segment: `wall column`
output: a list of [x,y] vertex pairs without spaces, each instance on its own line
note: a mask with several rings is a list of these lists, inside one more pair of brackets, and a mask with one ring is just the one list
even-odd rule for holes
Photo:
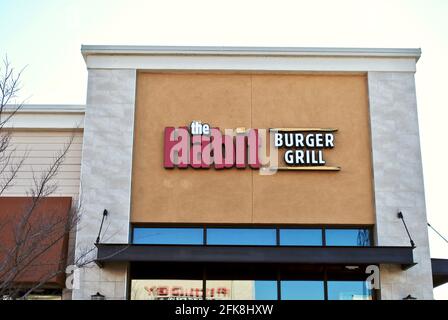
[[376,208],[376,244],[380,246],[409,246],[410,242],[401,220],[397,218],[397,212],[402,211],[410,233],[417,247],[414,251],[414,261],[418,264],[403,272],[399,266],[382,265],[380,269],[381,277],[381,299],[387,300],[392,299],[400,300],[410,294],[418,299],[433,299],[432,276],[427,226],[419,134],[415,87],[414,72],[368,72],[368,81],[371,125],[375,204]]
[[[89,69],[88,76],[88,85],[82,160],[81,167],[81,177],[80,198],[82,202],[82,216],[77,230],[76,241],[76,258],[80,256],[93,247],[100,227],[103,210],[107,208],[109,215],[104,222],[101,243],[129,243],[130,207],[132,162],[136,77],[136,70],[122,69]],[[73,299],[90,299],[90,295],[100,292],[108,299],[126,299],[127,264],[109,264],[102,270],[92,263],[75,273],[75,287],[73,291]],[[93,259],[96,255],[96,249],[89,254],[88,258]]]

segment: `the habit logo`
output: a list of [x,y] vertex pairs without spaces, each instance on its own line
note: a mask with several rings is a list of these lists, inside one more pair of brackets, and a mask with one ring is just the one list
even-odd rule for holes
[[[233,129],[225,129],[223,134],[219,128],[200,121],[192,121],[189,126],[181,127],[166,127],[164,134],[164,168],[185,168],[208,169],[212,167],[216,169],[244,168],[259,169],[261,174],[267,175],[272,174],[279,170],[339,170],[339,167],[326,166],[326,161],[324,157],[324,150],[333,148],[335,144],[334,129],[316,128],[288,128],[254,129],[239,128]],[[279,166],[279,159],[283,158],[284,166]]]
[[259,146],[260,137],[256,129],[241,130],[236,132],[232,129],[226,129],[224,136],[221,132],[219,128],[211,128],[210,125],[197,121],[193,121],[189,127],[182,127],[178,128],[170,127],[165,128],[164,141],[165,141],[164,162],[164,168],[185,168],[189,167],[207,169],[213,166],[217,169],[234,168],[246,168],[247,166],[258,169],[261,165],[259,151]]

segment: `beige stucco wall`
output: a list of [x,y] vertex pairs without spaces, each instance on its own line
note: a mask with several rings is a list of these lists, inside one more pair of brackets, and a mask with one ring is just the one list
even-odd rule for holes
[[[137,85],[132,184],[131,222],[270,223],[323,224],[374,224],[371,152],[366,79],[364,75],[235,74],[147,73],[140,72],[137,78]],[[249,169],[206,170],[184,169],[163,169],[163,128],[170,126],[186,126],[193,120],[200,120],[221,128],[319,127],[338,128],[335,138],[335,149],[325,151],[327,164],[342,166],[342,170],[338,172],[280,172],[271,176],[260,176],[257,171]]]

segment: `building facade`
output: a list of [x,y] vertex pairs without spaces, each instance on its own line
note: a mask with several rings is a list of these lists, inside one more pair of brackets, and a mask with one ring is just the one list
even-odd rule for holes
[[[67,298],[88,299],[97,292],[109,299],[376,299],[433,299],[433,275],[428,240],[414,76],[420,49],[278,48],[83,46],[82,51],[88,70],[87,102],[85,106],[30,106],[20,111],[11,125],[14,141],[56,146],[75,128],[75,142],[59,178],[62,189],[57,195],[81,200],[82,216],[76,232],[69,241],[74,249],[74,258],[95,262],[74,271],[73,289],[64,291]],[[9,196],[19,196],[23,190],[19,187],[10,191]]]

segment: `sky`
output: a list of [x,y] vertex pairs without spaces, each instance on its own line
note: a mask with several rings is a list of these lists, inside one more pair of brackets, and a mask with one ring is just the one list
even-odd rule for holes
[[[134,0],[0,0],[0,57],[6,56],[18,70],[25,67],[22,79],[22,90],[18,101],[29,103],[58,104],[84,104],[86,99],[87,73],[80,51],[80,44],[249,46],[334,47],[373,47],[422,48],[422,56],[417,65],[416,81],[420,132],[428,221],[444,235],[448,237],[448,213],[447,190],[448,172],[443,165],[444,159],[448,159],[448,148],[444,148],[446,141],[443,131],[448,115],[447,81],[448,61],[448,0],[413,0],[339,1],[239,0],[140,1]],[[448,245],[430,230],[431,257],[448,258]],[[435,289],[435,298],[448,300],[448,285]]]

